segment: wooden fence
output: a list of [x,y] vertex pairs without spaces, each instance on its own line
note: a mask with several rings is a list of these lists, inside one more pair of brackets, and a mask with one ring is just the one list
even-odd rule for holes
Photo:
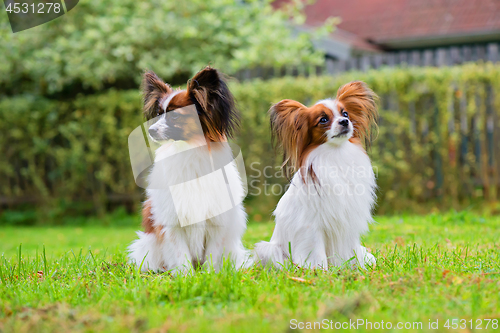
[[331,75],[353,70],[364,71],[372,69],[377,69],[381,67],[412,66],[420,67],[425,66],[432,66],[441,67],[462,64],[468,62],[488,61],[493,62],[500,62],[500,43],[488,43],[490,44],[442,47],[431,49],[391,52],[366,55],[343,60],[326,59],[324,66],[292,66],[277,68],[260,68],[248,69],[238,72],[235,76],[238,80],[243,81],[256,78],[266,79],[270,79],[274,77],[291,76]]
[[400,195],[403,188],[410,188],[410,197],[422,202],[445,198],[452,207],[461,207],[460,201],[472,203],[476,199],[484,199],[494,201],[500,199],[500,116],[495,99],[496,92],[489,83],[476,83],[474,87],[453,85],[445,106],[431,93],[425,93],[415,100],[402,101],[395,92],[380,95],[382,110],[380,120],[381,135],[375,142],[375,160],[389,152],[390,157],[383,164],[404,162],[401,168],[395,167],[390,177],[391,186],[387,186],[385,196],[391,191],[396,195]]

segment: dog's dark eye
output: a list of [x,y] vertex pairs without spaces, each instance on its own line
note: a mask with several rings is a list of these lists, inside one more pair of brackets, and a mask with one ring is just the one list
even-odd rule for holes
[[342,116],[346,118],[348,118],[348,114],[344,109],[342,112]]
[[320,124],[324,124],[328,122],[329,119],[326,117],[322,117],[319,121]]

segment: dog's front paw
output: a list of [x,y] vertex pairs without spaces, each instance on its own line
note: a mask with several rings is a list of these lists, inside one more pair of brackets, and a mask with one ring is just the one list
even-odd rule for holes
[[370,253],[367,250],[364,246],[361,246],[357,253],[356,253],[358,260],[359,264],[362,268],[371,267],[375,267],[376,265],[376,258]]
[[194,274],[194,269],[193,265],[190,261],[186,260],[187,261],[183,263],[173,267],[174,268],[168,268],[165,266],[163,267],[165,271],[168,271],[170,275],[176,277],[174,276],[190,275]]
[[365,256],[364,261],[365,266],[370,266],[374,267],[376,264],[376,259],[371,253],[367,252],[366,252]]

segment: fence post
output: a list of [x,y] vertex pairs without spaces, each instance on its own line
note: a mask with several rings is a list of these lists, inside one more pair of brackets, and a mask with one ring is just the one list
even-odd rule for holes
[[463,46],[462,48],[463,58],[463,62],[467,62],[472,61],[472,48],[469,46]]
[[470,186],[470,168],[466,168],[468,165],[468,137],[469,133],[468,126],[467,103],[467,88],[464,84],[462,87],[460,99],[460,133],[461,137],[460,148],[460,171],[461,177],[459,178],[463,181],[462,188],[462,193],[469,198],[472,190]]
[[410,64],[408,65],[413,66],[420,66],[420,52],[416,50],[415,50],[411,52],[411,57]]
[[486,47],[483,45],[478,45],[477,48],[477,60],[479,60],[486,61],[487,59]]
[[457,47],[451,47],[450,50],[451,65],[454,65],[462,63],[462,61],[459,48]]
[[432,50],[425,50],[424,53],[424,60],[423,65],[426,66],[433,66],[433,57],[434,55]]
[[490,61],[494,63],[500,60],[499,53],[499,44],[497,43],[491,43],[487,45],[487,60]]
[[[488,174],[495,185],[499,185],[500,179],[498,167],[495,167],[495,135],[494,98],[492,84],[488,84],[486,94],[486,135],[487,155]],[[498,199],[500,194],[497,190],[497,186],[493,186],[488,194],[490,195],[492,200]]]
[[387,54],[387,65],[390,67],[394,67],[396,64],[395,54],[394,53],[391,53]]
[[370,56],[368,55],[364,55],[361,60],[361,68],[364,73],[370,69]]
[[457,160],[458,158],[457,150],[458,136],[454,133],[456,132],[455,125],[456,116],[455,115],[455,98],[457,90],[456,83],[453,83],[451,88],[449,92],[449,98],[447,107],[449,120],[448,123],[448,129],[446,138],[448,146],[447,147],[447,159],[445,163],[448,164],[451,171],[446,173],[444,177],[450,180],[445,182],[445,187],[448,186],[450,195],[454,206],[458,206],[459,195],[459,187],[456,181],[459,177],[458,170],[457,166],[458,166]]
[[[479,180],[482,186],[483,192],[483,198],[488,198],[489,188],[488,174],[487,167],[487,161],[485,161],[485,146],[484,148],[485,140],[484,129],[481,130],[481,126],[485,124],[486,121],[481,103],[480,88],[481,84],[475,84],[475,107],[476,111],[472,119],[473,131],[474,148],[475,162],[475,178]],[[477,195],[474,193],[475,197]]]
[[474,45],[473,47],[472,45],[472,52],[471,59],[474,63],[475,62],[479,60],[479,53],[478,49],[479,51],[478,45]]
[[338,72],[345,72],[347,69],[347,61],[345,60],[340,60],[337,62],[338,68],[337,66]]
[[373,57],[374,68],[377,69],[381,67],[383,63],[383,59],[382,54],[378,53],[379,54],[375,54]]
[[498,98],[497,94],[499,93],[492,89],[491,100],[491,104],[493,111],[493,144],[495,148],[493,154],[493,158],[494,162],[493,167],[495,174],[494,178],[496,182],[496,195],[497,199],[500,199],[500,145],[494,143],[500,142],[500,110],[494,108],[495,104],[495,100]]
[[437,53],[436,61],[436,65],[439,67],[441,67],[448,66],[447,55],[447,50],[444,48],[438,48],[436,53]]
[[435,143],[434,152],[434,156],[436,172],[436,192],[438,200],[441,201],[443,196],[443,166],[441,152],[442,143],[441,136],[441,126],[439,110],[438,104],[435,95],[433,95],[431,100],[434,105],[434,133],[437,138],[437,142]]
[[400,51],[402,52],[399,52],[399,65],[403,66],[405,65],[407,66],[409,61],[408,58],[408,52],[404,51]]
[[358,62],[356,58],[354,57],[347,59],[347,63],[348,67],[347,70],[351,70],[350,71],[359,69],[358,64]]
[[334,73],[335,64],[333,63],[336,62],[332,59],[328,59],[330,58],[326,59],[326,74],[331,75],[335,74]]

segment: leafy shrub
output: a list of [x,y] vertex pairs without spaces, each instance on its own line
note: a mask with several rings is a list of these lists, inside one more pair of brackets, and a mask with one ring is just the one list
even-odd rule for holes
[[[230,74],[242,69],[257,66],[276,66],[305,64],[322,64],[324,60],[322,53],[314,51],[308,34],[294,35],[288,24],[288,13],[273,10],[269,1],[253,0],[241,2],[232,0],[154,1],[119,0],[100,1],[80,2],[76,8],[60,18],[37,27],[15,34],[10,29],[7,15],[0,15],[0,52],[2,59],[0,66],[0,94],[13,95],[28,92],[32,94],[64,98],[72,97],[79,92],[90,92],[114,86],[123,89],[135,89],[141,79],[140,75],[144,69],[154,69],[157,74],[169,82],[183,83],[194,73],[209,64]],[[292,13],[295,17],[300,18],[300,14]]]

